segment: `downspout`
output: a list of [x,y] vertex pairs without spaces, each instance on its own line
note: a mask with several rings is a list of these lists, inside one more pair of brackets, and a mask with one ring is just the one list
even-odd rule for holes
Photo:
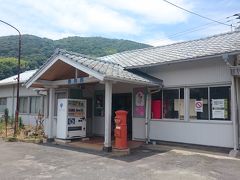
[[149,112],[149,107],[148,109],[149,105],[149,94],[147,90],[146,101],[146,105],[145,120],[145,134],[146,132],[145,137],[145,143],[148,144],[149,140],[149,120],[148,116]]
[[[238,132],[239,130],[237,121],[238,117],[237,113],[238,111],[238,105],[236,93],[236,80],[234,76],[235,75],[230,75],[232,76],[231,81],[232,85],[231,86],[231,117],[233,124],[233,147],[236,152],[239,147]],[[233,66],[229,61],[229,57],[226,53],[225,55],[224,53],[223,58],[229,68]]]
[[150,136],[149,138],[150,131],[150,127],[151,111],[151,95],[160,91],[161,90],[160,86],[158,89],[151,92],[151,89],[149,88],[147,88],[146,104],[146,113],[145,118],[146,116],[145,121],[145,133],[146,131],[145,138],[146,138],[145,141],[147,145],[150,141]]
[[239,114],[240,112],[239,111],[239,107],[238,109],[239,105],[239,79],[236,79],[236,84],[235,82],[236,86],[235,90],[236,88],[236,94],[235,92],[236,96],[236,102],[237,106],[236,115],[237,120],[236,123],[236,131],[237,139],[236,137],[237,141],[237,145],[238,147],[237,148],[239,149],[239,144],[240,146],[239,141],[239,136],[240,138],[239,134],[240,136],[239,131],[239,116],[240,118]]

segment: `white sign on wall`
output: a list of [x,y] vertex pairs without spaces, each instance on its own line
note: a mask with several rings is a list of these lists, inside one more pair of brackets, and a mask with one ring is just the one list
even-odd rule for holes
[[220,118],[218,119],[224,119],[225,117],[225,106],[226,102],[225,104],[225,99],[212,99],[212,118],[216,119]]
[[200,101],[196,100],[195,103],[195,112],[203,112],[203,101]]
[[224,110],[212,110],[212,116],[214,119],[221,118],[219,119],[224,119]]

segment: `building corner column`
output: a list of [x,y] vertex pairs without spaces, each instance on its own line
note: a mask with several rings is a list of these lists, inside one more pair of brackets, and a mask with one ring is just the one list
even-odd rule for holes
[[234,149],[230,151],[229,155],[232,157],[235,157],[240,156],[240,153],[238,149],[239,149],[238,134],[238,129],[237,124],[238,126],[237,119],[238,119],[237,112],[237,104],[236,87],[236,83],[235,78],[236,77],[232,76],[232,80],[231,93],[231,119],[233,123],[233,147]]
[[110,81],[105,81],[105,126],[104,141],[104,145],[103,150],[107,152],[111,152],[112,151],[111,134],[111,125],[112,107],[112,82]]
[[48,140],[51,140],[49,141],[53,140],[53,126],[54,110],[54,105],[55,93],[55,89],[53,88],[49,88],[49,109],[48,120],[47,127],[48,125],[47,131],[48,133],[47,134]]

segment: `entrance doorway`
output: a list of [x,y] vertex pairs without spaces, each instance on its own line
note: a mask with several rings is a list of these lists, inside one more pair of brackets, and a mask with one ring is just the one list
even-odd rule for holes
[[112,133],[114,132],[115,124],[114,119],[115,115],[115,111],[120,110],[124,110],[128,112],[127,119],[127,127],[128,139],[132,139],[132,94],[130,93],[123,93],[119,94],[113,94],[112,99]]

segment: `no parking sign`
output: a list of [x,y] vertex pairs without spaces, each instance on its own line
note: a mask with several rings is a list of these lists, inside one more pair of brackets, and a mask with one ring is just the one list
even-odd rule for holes
[[203,112],[203,101],[197,101],[196,99],[195,104],[195,112]]

